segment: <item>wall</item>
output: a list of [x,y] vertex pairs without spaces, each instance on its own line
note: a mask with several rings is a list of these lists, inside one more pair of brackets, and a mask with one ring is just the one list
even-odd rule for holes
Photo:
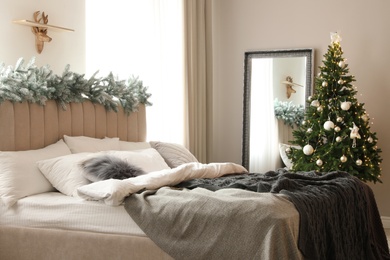
[[[26,64],[32,57],[36,57],[36,64],[39,66],[49,64],[51,69],[57,74],[61,74],[67,64],[70,64],[70,69],[75,72],[84,73],[85,69],[85,0],[36,0],[32,1],[20,0],[1,0],[0,19],[0,35],[2,35],[0,43],[0,61],[8,65],[14,65],[20,57],[24,58]],[[49,30],[48,34],[52,39],[51,43],[46,43],[41,54],[38,54],[35,48],[35,37],[29,26],[24,26],[12,23],[13,20],[17,20],[24,19],[33,20],[33,13],[36,11],[44,12],[48,15],[49,24],[75,29],[75,32],[61,32]]]
[[390,48],[390,35],[388,30],[390,23],[390,17],[387,12],[390,8],[390,1],[386,0],[365,1],[361,0],[346,0],[314,1],[310,0],[290,1],[272,0],[213,0],[213,78],[213,121],[212,148],[210,161],[230,161],[241,163],[242,107],[244,64],[244,51],[295,48],[315,48],[315,76],[318,72],[318,68],[330,42],[330,32],[335,31],[341,32],[342,40],[341,44],[350,69],[350,73],[356,77],[355,85],[358,89],[358,101],[365,103],[365,108],[370,116],[373,123],[371,130],[377,133],[379,147],[383,150],[382,176],[383,184],[371,185],[375,194],[381,215],[390,217],[390,204],[388,200],[390,192],[390,126],[387,109],[388,99],[390,95]]

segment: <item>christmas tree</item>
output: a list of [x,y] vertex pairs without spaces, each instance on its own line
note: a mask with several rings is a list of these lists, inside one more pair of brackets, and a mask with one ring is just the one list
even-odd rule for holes
[[352,84],[355,80],[354,76],[348,74],[350,70],[343,57],[343,52],[340,44],[341,38],[339,34],[331,33],[331,43],[328,47],[328,51],[324,56],[323,65],[319,67],[320,72],[316,78],[314,94],[308,98],[304,121],[298,129],[293,131],[294,140],[290,142],[302,148],[290,147],[286,153],[293,163],[292,171],[309,171],[326,172],[338,170],[347,172],[364,181],[380,182],[380,164],[382,160],[379,155],[381,151],[377,146],[377,140],[376,133],[370,132],[370,119],[364,108],[364,104],[358,102],[356,89]]

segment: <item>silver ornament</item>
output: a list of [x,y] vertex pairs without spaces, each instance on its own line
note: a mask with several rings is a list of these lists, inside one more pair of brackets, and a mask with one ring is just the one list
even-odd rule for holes
[[307,131],[307,133],[310,133],[308,134],[312,133],[313,129],[312,128],[308,128]]
[[320,102],[317,100],[313,100],[310,105],[314,107],[319,107],[320,106]]
[[370,137],[366,140],[370,143],[374,142],[373,141],[373,138],[371,137]]
[[325,130],[329,131],[330,130],[334,128],[334,123],[331,121],[326,121],[323,126]]
[[336,142],[341,142],[342,140],[343,139],[339,136],[337,137],[336,138]]
[[357,161],[356,159],[356,165],[361,166],[362,164],[362,160],[358,159]]
[[304,146],[303,149],[303,153],[306,155],[312,155],[314,151],[314,148],[309,144],[308,144]]
[[342,110],[346,111],[350,109],[351,105],[351,102],[347,101],[343,102],[341,102],[341,106],[340,104]]

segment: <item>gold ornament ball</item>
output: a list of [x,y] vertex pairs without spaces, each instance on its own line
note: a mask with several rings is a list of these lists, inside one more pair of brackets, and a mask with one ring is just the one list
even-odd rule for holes
[[337,122],[342,122],[343,120],[343,118],[341,117],[337,117],[336,121],[337,119]]
[[356,159],[356,165],[361,166],[362,164],[362,160],[358,159],[357,161]]
[[338,63],[339,67],[344,68],[345,64],[345,62],[343,61],[341,61]]
[[336,138],[336,142],[341,142],[342,140],[343,139],[339,136],[337,137]]
[[343,163],[345,163],[347,161],[347,157],[344,155],[340,157],[340,161]]
[[335,132],[339,132],[341,130],[339,126],[337,126],[334,128]]
[[319,158],[316,162],[317,167],[318,166],[322,166],[323,165],[323,161],[320,159]]
[[366,140],[370,143],[374,142],[373,141],[373,138],[371,137],[370,137]]
[[324,111],[323,110],[323,108],[324,107],[321,106],[317,107],[317,111],[320,112]]
[[322,81],[322,86],[325,87],[329,86],[328,85],[328,84],[325,80],[323,83]]

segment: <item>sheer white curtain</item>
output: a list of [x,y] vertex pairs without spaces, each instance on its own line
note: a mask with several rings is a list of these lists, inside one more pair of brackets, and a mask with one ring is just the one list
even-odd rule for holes
[[272,59],[252,59],[252,70],[256,73],[252,73],[251,90],[251,104],[250,111],[256,111],[256,113],[251,112],[250,123],[250,159],[249,172],[265,172],[277,168],[279,158],[278,147],[278,138],[277,123],[274,114],[273,79],[273,63]]
[[132,75],[138,76],[148,88],[148,92],[152,94],[150,101],[154,104],[147,108],[147,140],[158,140],[185,144],[185,132],[184,121],[186,123],[184,89],[184,55],[183,0],[86,0],[86,74],[90,76],[99,69],[99,75],[105,76],[111,71],[121,79],[126,79]]

